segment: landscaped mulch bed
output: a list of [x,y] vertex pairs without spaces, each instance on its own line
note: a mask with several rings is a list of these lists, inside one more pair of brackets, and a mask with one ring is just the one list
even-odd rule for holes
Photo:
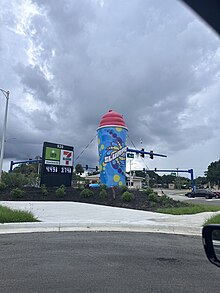
[[106,198],[102,199],[99,197],[100,189],[91,189],[95,195],[88,197],[82,197],[80,194],[83,189],[73,188],[66,188],[66,192],[63,197],[56,195],[56,188],[47,188],[48,193],[47,195],[43,195],[40,188],[30,187],[26,187],[21,190],[24,190],[24,194],[21,198],[17,198],[11,195],[11,189],[7,189],[3,191],[0,191],[0,201],[57,201],[66,201],[87,203],[117,207],[136,209],[138,210],[155,211],[159,208],[163,208],[168,206],[171,207],[177,207],[182,205],[182,203],[171,199],[162,200],[162,198],[158,196],[155,200],[150,199],[144,192],[136,190],[131,191],[135,197],[132,201],[128,202],[124,202],[121,197],[123,192],[119,189],[115,189],[114,195],[112,189],[108,189]]

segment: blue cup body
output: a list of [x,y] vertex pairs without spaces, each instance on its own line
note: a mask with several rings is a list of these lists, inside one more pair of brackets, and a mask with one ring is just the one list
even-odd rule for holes
[[115,186],[121,186],[126,185],[126,174],[125,176],[126,168],[126,163],[127,141],[127,129],[123,127],[107,126],[106,127],[102,127],[98,129],[98,144],[99,160],[100,180],[102,184],[106,184],[108,187]]

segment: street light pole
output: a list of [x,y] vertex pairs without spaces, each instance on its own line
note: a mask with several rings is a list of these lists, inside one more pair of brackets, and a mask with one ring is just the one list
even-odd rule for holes
[[9,91],[6,91],[2,89],[0,89],[0,90],[4,95],[6,99],[6,103],[4,119],[3,130],[1,145],[0,162],[0,180],[1,182],[2,170],[3,162],[4,152],[4,148],[6,136],[6,132],[7,116],[8,111],[9,95]]

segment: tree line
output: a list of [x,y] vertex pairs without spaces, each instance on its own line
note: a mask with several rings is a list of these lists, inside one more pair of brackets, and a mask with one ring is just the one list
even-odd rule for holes
[[[160,184],[166,186],[171,183],[174,183],[176,186],[179,185],[179,188],[186,187],[190,187],[190,179],[185,177],[169,175],[165,175],[159,176],[156,172],[150,171],[152,172],[138,171],[134,171],[133,175],[145,178],[146,181],[149,180],[151,186],[155,184]],[[214,185],[220,185],[220,160],[210,163],[210,164],[205,172],[204,176],[200,176],[195,179],[195,185],[200,186],[210,183],[212,187]],[[38,163],[34,163],[30,164],[26,163],[27,164],[21,164],[14,168],[13,172],[25,174],[27,176],[33,174],[39,173]],[[81,164],[77,164],[75,167],[75,170],[73,174],[73,177],[82,175],[85,172]]]

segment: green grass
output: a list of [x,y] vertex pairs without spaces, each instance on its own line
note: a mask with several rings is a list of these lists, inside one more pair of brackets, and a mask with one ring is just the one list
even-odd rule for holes
[[38,221],[31,212],[29,212],[18,210],[14,210],[7,207],[1,206],[0,207],[0,223],[7,223],[24,222],[36,222]]
[[211,224],[220,224],[220,214],[216,215],[211,217],[207,220],[206,221],[204,224],[204,225]]
[[167,214],[179,215],[188,214],[193,214],[205,212],[215,212],[220,210],[220,206],[199,205],[198,205],[193,204],[185,207],[163,208],[161,208],[157,209],[157,212]]

